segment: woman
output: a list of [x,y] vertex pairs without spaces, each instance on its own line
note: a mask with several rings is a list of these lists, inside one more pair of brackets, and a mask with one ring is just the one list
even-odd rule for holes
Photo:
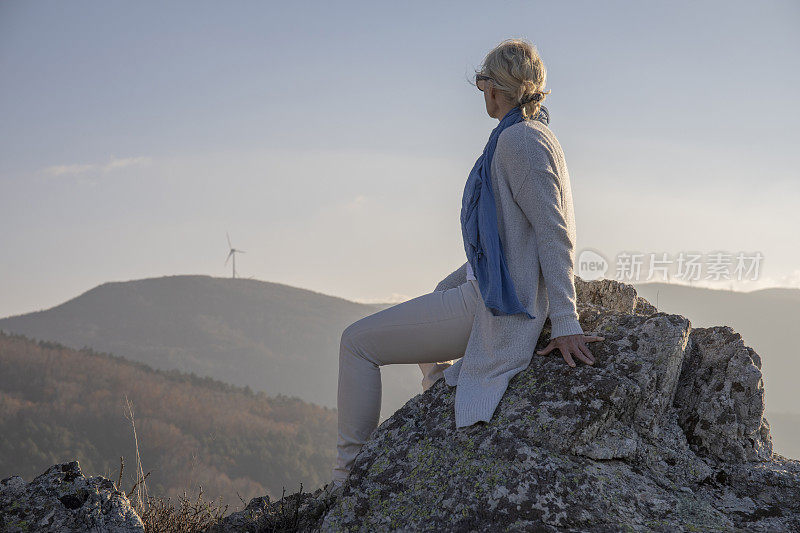
[[381,391],[380,365],[418,362],[423,370],[423,389],[429,388],[440,377],[456,389],[455,414],[456,428],[489,421],[512,377],[528,366],[546,318],[552,323],[551,341],[539,354],[557,349],[571,368],[579,361],[591,366],[595,360],[586,343],[603,340],[601,336],[585,335],[578,321],[573,273],[575,230],[569,175],[561,148],[550,128],[548,111],[543,105],[546,70],[534,46],[525,40],[507,39],[488,53],[475,78],[475,85],[483,94],[488,115],[500,121],[467,180],[461,210],[462,230],[468,261],[440,283],[436,290],[360,319],[343,330],[340,348],[338,388],[338,455],[327,490],[338,493],[360,449],[379,422]]

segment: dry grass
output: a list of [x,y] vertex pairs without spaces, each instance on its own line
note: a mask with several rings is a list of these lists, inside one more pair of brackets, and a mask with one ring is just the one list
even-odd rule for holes
[[221,500],[217,502],[207,502],[203,500],[203,493],[201,488],[196,498],[190,496],[185,493],[178,497],[177,504],[173,504],[169,498],[163,498],[149,497],[143,510],[136,509],[144,524],[146,533],[198,533],[217,523],[225,514],[227,510],[227,505],[223,506]]
[[[221,498],[215,502],[206,502],[203,498],[203,490],[201,486],[196,497],[187,495],[186,491],[173,503],[169,497],[156,497],[148,495],[146,481],[151,472],[144,473],[139,453],[138,440],[136,432],[133,405],[126,396],[125,401],[126,417],[131,424],[136,452],[135,480],[130,490],[125,492],[132,506],[143,522],[147,533],[200,533],[219,521],[226,514],[228,506],[222,504]],[[119,490],[125,465],[124,458],[120,456],[120,467],[117,484]]]

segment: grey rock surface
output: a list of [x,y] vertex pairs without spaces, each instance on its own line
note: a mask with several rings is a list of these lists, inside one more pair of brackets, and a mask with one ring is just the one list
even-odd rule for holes
[[0,531],[10,533],[25,532],[82,533],[86,532],[109,533],[144,533],[142,522],[131,506],[125,494],[117,490],[113,482],[100,476],[86,478],[76,461],[52,466],[27,484],[18,475],[0,481]]
[[[442,380],[412,399],[378,427],[361,450],[340,495],[330,495],[324,488],[292,494],[275,501],[255,497],[244,510],[231,514],[208,531],[212,533],[280,531],[579,531],[600,532],[633,531],[735,531],[746,532],[800,531],[800,462],[774,454],[765,409],[760,356],[730,327],[693,328],[686,317],[660,312],[637,294],[633,286],[611,280],[587,282],[576,277],[579,315],[583,330],[604,335],[605,341],[590,344],[596,365],[569,368],[555,351],[549,356],[534,355],[528,368],[514,376],[491,421],[456,430],[453,416],[455,391]],[[109,480],[83,477],[76,463],[56,465],[27,485],[17,477],[0,482],[0,524],[9,531],[34,531],[43,523],[57,531],[142,531],[141,522]],[[537,348],[550,341],[549,322],[545,323]]]
[[[800,462],[772,454],[769,426],[764,416],[764,390],[758,355],[730,327],[695,328],[681,315],[660,313],[629,285],[612,280],[588,281],[575,278],[580,318],[584,331],[601,333],[606,340],[590,344],[597,364],[570,369],[555,351],[549,356],[534,355],[528,368],[514,377],[491,421],[456,430],[453,415],[455,391],[441,380],[411,400],[378,427],[362,449],[339,498],[328,498],[323,491],[292,496],[298,519],[292,527],[304,531],[800,531]],[[279,501],[258,508],[254,515],[263,530],[275,522]],[[549,321],[538,342],[541,348],[549,341]]]
[[318,488],[312,493],[298,492],[272,502],[268,496],[253,498],[244,510],[229,514],[219,523],[207,529],[206,533],[255,533],[301,531],[318,531],[322,520],[335,502],[337,498],[328,496],[323,488]]
[[755,461],[768,460],[773,455],[768,423],[764,416],[764,390],[761,372],[761,359],[754,350],[744,345],[741,336],[728,327],[697,328],[692,333],[684,361],[680,387],[676,393],[674,402],[678,411],[680,425],[690,443],[702,448],[704,452],[722,461]]

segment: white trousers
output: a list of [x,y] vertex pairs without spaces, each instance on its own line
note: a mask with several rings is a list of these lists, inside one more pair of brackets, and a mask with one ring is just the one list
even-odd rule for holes
[[377,428],[380,414],[382,389],[380,366],[388,364],[406,364],[419,363],[424,375],[422,384],[425,391],[438,379],[453,360],[463,356],[472,328],[476,305],[480,297],[477,281],[469,280],[460,285],[444,290],[432,292],[395,305],[363,318],[349,325],[342,334],[340,347],[337,403],[338,413],[337,457],[332,472],[332,481],[339,484],[347,478],[356,456],[373,431]]

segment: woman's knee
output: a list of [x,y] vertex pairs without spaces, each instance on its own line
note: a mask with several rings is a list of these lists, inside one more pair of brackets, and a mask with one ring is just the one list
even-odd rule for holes
[[344,344],[350,345],[354,344],[357,337],[359,333],[362,328],[362,324],[361,320],[357,320],[346,327],[343,331],[341,337],[341,343]]
[[340,352],[344,352],[344,348],[350,348],[352,347],[356,329],[355,327],[355,323],[352,323],[344,329],[341,335],[340,344]]
[[364,332],[363,323],[360,319],[345,328],[341,336],[340,345],[340,359],[351,354],[360,357],[369,361],[377,366],[379,364],[371,358],[361,347],[359,341]]

